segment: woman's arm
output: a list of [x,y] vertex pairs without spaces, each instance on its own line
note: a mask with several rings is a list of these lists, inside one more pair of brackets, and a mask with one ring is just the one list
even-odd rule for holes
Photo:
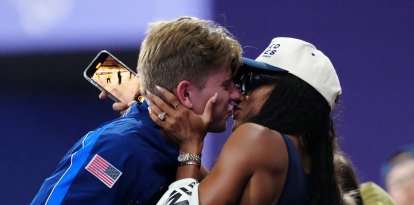
[[177,170],[177,181],[170,185],[169,189],[159,202],[158,204],[172,204],[180,202],[186,202],[191,205],[200,204],[239,204],[245,190],[258,165],[254,160],[256,155],[254,149],[257,146],[251,142],[256,137],[245,137],[241,135],[245,135],[248,128],[250,132],[256,132],[247,126],[241,125],[229,138],[224,147],[214,167],[208,176],[200,183],[196,182],[197,176],[193,174],[198,172],[198,167],[194,166],[180,166]]
[[273,131],[265,127],[251,123],[244,123],[238,127],[230,136],[222,149],[218,160],[215,164],[208,177],[199,184],[199,198],[200,204],[275,204],[284,186],[284,182],[287,172],[288,157],[285,145],[283,139],[278,132]]

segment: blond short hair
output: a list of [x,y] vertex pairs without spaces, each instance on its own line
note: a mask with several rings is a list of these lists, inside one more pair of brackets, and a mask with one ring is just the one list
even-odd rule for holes
[[206,76],[216,71],[223,65],[230,65],[233,75],[241,64],[242,47],[225,28],[209,20],[202,20],[192,17],[182,17],[178,19],[170,21],[161,21],[152,23],[141,46],[138,63],[138,69],[141,81],[141,90],[144,95],[146,90],[156,94],[155,84],[161,86],[171,91],[175,88],[180,81],[184,80],[188,80],[200,87],[204,86]]

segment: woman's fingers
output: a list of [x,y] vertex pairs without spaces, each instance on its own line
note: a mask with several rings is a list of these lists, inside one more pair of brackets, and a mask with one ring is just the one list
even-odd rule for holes
[[168,130],[171,129],[171,124],[174,119],[170,117],[175,113],[171,113],[172,108],[168,109],[171,111],[165,111],[161,106],[160,108],[159,104],[163,104],[165,107],[165,102],[160,98],[157,96],[150,93],[148,93],[147,100],[149,107],[149,111],[151,119],[159,126],[164,128]]
[[212,115],[217,95],[216,94],[210,98],[202,115],[197,114],[184,106],[177,106],[179,101],[175,95],[163,88],[158,87],[159,93],[165,97],[162,98],[149,92],[148,91],[147,100],[149,105],[150,117],[157,125],[161,127],[168,137],[180,144],[190,143],[202,141],[207,131],[207,127],[212,120]]
[[158,114],[155,114],[157,113],[153,111],[153,108],[149,107],[148,106],[149,114],[150,118],[159,126],[162,126],[162,122],[164,121],[162,121],[158,118]]
[[172,107],[175,109],[176,109],[180,102],[176,96],[175,95],[164,88],[159,86],[156,86],[156,87],[161,93]]
[[217,97],[217,93],[215,93],[208,101],[205,108],[203,113],[202,116],[204,123],[208,124],[207,125],[211,123],[212,121],[214,108]]
[[177,128],[175,118],[160,109],[151,99],[148,94],[147,101],[149,106],[148,108],[150,117],[154,123],[161,127],[166,133],[169,137],[172,140],[178,143],[180,139],[177,139],[174,131],[174,126],[176,126],[175,129],[180,130],[180,129],[179,125]]
[[[162,99],[160,97],[149,92],[148,93],[147,98],[149,98],[151,104],[154,104],[150,106],[157,106],[154,108],[158,110],[152,110],[154,111],[158,114],[165,112],[170,115],[173,115],[175,112],[175,108],[173,107],[168,103]],[[163,119],[162,116],[161,119]],[[152,108],[154,107],[150,107]]]
[[[152,95],[153,97],[154,95],[149,94],[147,98],[147,101],[149,106],[149,110],[151,118],[155,121],[162,121],[162,120],[158,118],[158,115],[164,112],[156,103],[154,103]],[[164,120],[165,118],[167,116],[164,116]]]

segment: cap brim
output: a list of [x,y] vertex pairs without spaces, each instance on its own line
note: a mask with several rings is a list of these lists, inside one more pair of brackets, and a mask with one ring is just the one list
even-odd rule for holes
[[288,71],[281,68],[277,67],[261,62],[251,59],[244,57],[242,59],[242,64],[241,68],[254,69],[262,70],[276,72],[281,72],[288,73]]

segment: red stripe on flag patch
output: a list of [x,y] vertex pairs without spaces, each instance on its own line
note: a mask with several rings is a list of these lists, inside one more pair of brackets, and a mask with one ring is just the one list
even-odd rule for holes
[[93,175],[96,177],[107,186],[110,188],[113,186],[122,174],[122,172],[120,171],[107,161],[97,154],[96,154],[88,164],[85,168],[87,170]]

